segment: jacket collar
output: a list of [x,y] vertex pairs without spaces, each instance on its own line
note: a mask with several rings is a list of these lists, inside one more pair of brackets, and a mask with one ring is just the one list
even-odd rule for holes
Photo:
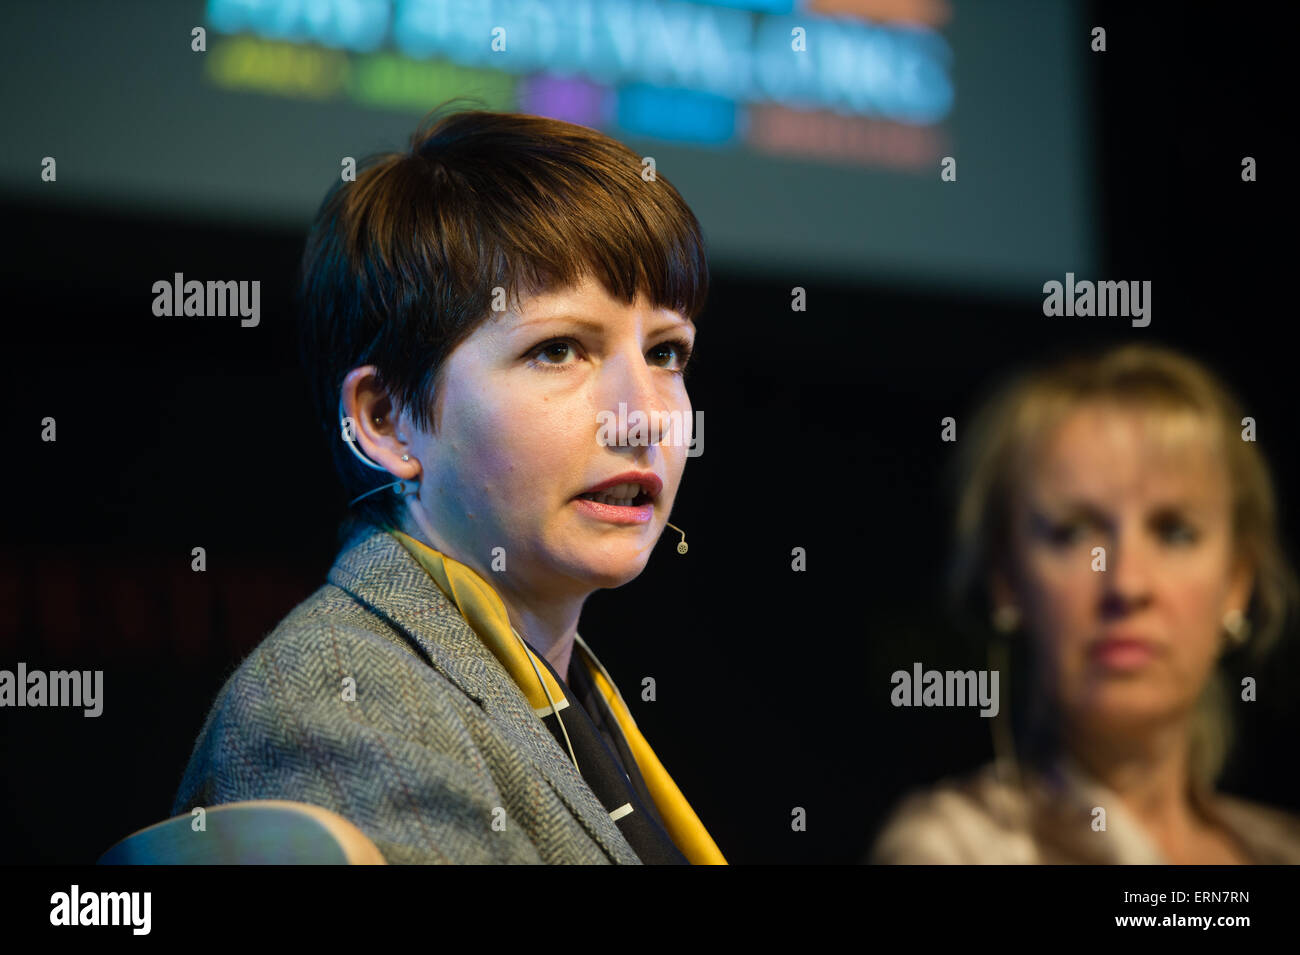
[[639,859],[564,752],[538,717],[521,689],[429,573],[391,533],[373,526],[359,528],[349,537],[326,578],[404,634],[432,666],[478,704],[534,763],[560,799],[613,863],[638,863]]

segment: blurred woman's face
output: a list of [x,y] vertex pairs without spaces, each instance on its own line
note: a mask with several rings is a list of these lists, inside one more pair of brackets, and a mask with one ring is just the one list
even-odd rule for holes
[[[695,327],[676,312],[650,308],[642,296],[630,307],[612,299],[600,284],[589,277],[573,288],[526,298],[517,310],[494,314],[451,353],[444,369],[434,435],[414,432],[411,451],[422,466],[419,506],[438,537],[430,544],[494,578],[504,576],[514,591],[581,594],[630,582],[642,571],[670,513],[687,459],[686,435],[672,431],[646,443],[629,434],[635,411],[648,416],[676,412],[684,427],[691,421],[691,408],[681,371],[694,343]],[[648,476],[653,500],[637,487],[617,492],[640,494],[632,503],[579,500],[586,491],[628,471]],[[621,427],[602,432],[602,411],[618,416],[620,403],[626,406]],[[504,575],[493,563],[498,554],[505,557]]]
[[[1222,619],[1228,608],[1245,609],[1250,583],[1247,575],[1233,575],[1233,547],[1229,477],[1201,427],[1189,432],[1189,440],[1162,444],[1149,418],[1134,410],[1102,402],[1077,407],[1050,435],[1013,506],[1013,536],[1017,573],[1014,596],[1041,651],[1044,673],[1068,723],[1087,732],[1125,733],[1167,725],[1187,716],[1211,674],[1222,646]],[[1094,548],[1104,548],[1104,566]]]

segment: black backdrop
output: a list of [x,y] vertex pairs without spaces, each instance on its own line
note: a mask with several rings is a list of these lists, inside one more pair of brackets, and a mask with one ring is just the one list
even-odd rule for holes
[[[1294,109],[1270,83],[1277,37],[1224,11],[1212,20],[1179,4],[1094,4],[1089,21],[1108,27],[1109,51],[1090,57],[1089,119],[1104,248],[1099,277],[1153,280],[1154,319],[1145,330],[1115,319],[1044,319],[1040,286],[1002,299],[879,285],[849,274],[833,285],[775,273],[762,281],[716,272],[690,393],[707,420],[705,455],[690,461],[672,520],[687,531],[690,554],[677,556],[671,530],[639,580],[590,599],[581,628],[625,689],[655,676],[658,702],[632,702],[639,723],[731,862],[853,862],[861,858],[889,806],[906,789],[976,766],[991,754],[986,722],[968,710],[896,711],[889,704],[889,673],[916,660],[941,669],[981,665],[956,639],[937,602],[949,517],[939,478],[951,447],[938,441],[940,418],[967,415],[981,389],[1018,361],[1110,339],[1164,340],[1208,360],[1245,398],[1280,484],[1287,542],[1298,540],[1289,260],[1291,223],[1280,138]],[[23,709],[3,712],[0,862],[89,862],[120,836],[165,817],[204,714],[225,676],[285,613],[320,584],[332,558],[341,497],[310,415],[287,308],[303,235],[213,227],[201,222],[6,203],[5,302],[7,527],[0,559],[2,667],[104,669],[105,714]],[[1300,721],[1295,628],[1243,720],[1239,749],[1222,783],[1226,789],[1300,811],[1293,743]],[[151,282],[174,272],[261,277],[263,321],[254,333],[235,324],[152,319]],[[810,311],[791,322],[789,288],[807,286]],[[1260,182],[1240,182],[1241,156],[1258,158]],[[207,548],[208,574],[190,573],[190,549]],[[807,573],[789,571],[791,547],[807,547]],[[58,419],[58,443],[39,440],[44,416]],[[791,831],[791,808],[807,809],[808,831]]]

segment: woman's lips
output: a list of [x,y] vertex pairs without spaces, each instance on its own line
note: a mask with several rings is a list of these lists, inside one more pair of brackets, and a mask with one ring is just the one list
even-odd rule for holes
[[577,505],[580,511],[596,519],[617,524],[643,524],[653,520],[654,504],[650,502],[640,505],[619,506],[606,504],[580,497],[574,499],[573,503]]
[[1090,647],[1090,658],[1108,669],[1117,670],[1134,670],[1146,665],[1157,653],[1157,647],[1148,641],[1125,638],[1099,640]]

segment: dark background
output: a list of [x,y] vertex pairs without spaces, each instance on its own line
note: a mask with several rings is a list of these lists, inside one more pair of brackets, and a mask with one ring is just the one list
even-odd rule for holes
[[[968,416],[982,391],[1015,363],[1106,340],[1162,340],[1207,360],[1242,395],[1276,475],[1288,545],[1298,539],[1290,296],[1291,211],[1280,139],[1295,108],[1270,81],[1280,41],[1264,22],[1180,4],[1092,4],[1088,22],[1107,26],[1109,51],[1090,57],[1087,119],[1099,186],[1102,263],[1097,278],[1153,281],[1153,324],[1137,330],[1121,319],[1045,319],[1040,284],[1001,298],[867,284],[851,274],[834,284],[773,273],[766,282],[716,273],[689,390],[706,417],[706,454],[691,461],[672,518],[688,535],[689,555],[677,556],[671,530],[638,581],[591,597],[580,628],[626,691],[655,676],[658,702],[627,693],[638,723],[731,862],[853,862],[861,858],[890,805],[906,790],[974,767],[991,756],[987,722],[971,710],[894,710],[888,674],[919,659],[938,670],[982,665],[957,639],[937,600],[949,533],[942,475],[952,446],[939,442],[940,418]],[[0,862],[91,862],[116,839],[166,817],[200,724],[223,679],[288,611],[320,585],[332,560],[342,498],[311,416],[287,309],[303,234],[215,227],[203,222],[10,204],[3,206],[5,300],[7,520],[0,566],[0,667],[104,669],[105,714],[86,720],[79,710],[13,709],[0,714],[4,784],[0,789]],[[1294,626],[1242,719],[1239,747],[1221,783],[1227,790],[1300,811],[1293,743],[1300,723]],[[236,323],[151,319],[151,283],[174,272],[262,278],[262,322],[255,335]],[[809,311],[791,322],[790,287],[807,286]],[[1240,182],[1241,156],[1257,157],[1261,182]],[[808,548],[808,572],[790,572],[791,547]],[[208,573],[190,572],[191,547],[207,548]],[[42,417],[58,419],[58,443],[40,441]],[[808,831],[791,832],[793,806],[807,809]]]

